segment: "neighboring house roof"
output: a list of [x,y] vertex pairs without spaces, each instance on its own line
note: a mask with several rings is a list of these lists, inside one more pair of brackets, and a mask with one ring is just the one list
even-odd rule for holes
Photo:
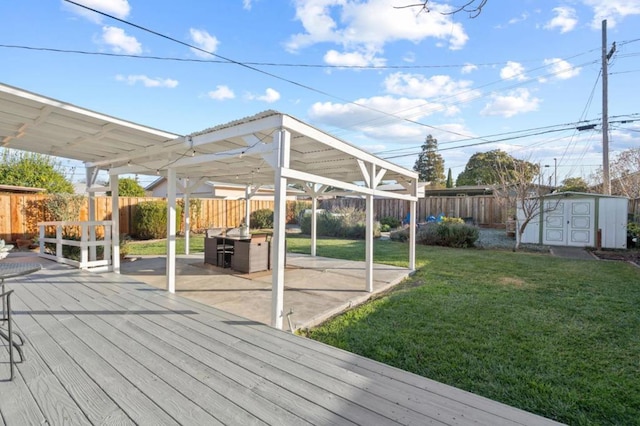
[[[246,186],[239,184],[220,183],[220,182],[205,181],[195,192],[191,194],[193,197],[202,198],[210,197],[211,198],[226,198],[231,196],[230,193],[237,193],[234,196],[244,195]],[[152,192],[159,188],[166,186],[166,178],[160,177],[146,187],[145,186],[145,191]],[[262,185],[255,194],[261,196],[274,196],[274,189],[272,185]],[[293,188],[287,188],[287,195],[292,196],[304,196],[306,192]]]
[[[425,193],[425,197],[436,196],[464,196],[487,195],[493,195],[495,190],[501,186],[499,185],[466,185],[452,188],[431,188],[427,185],[424,189]],[[535,193],[542,192],[546,192],[550,193],[554,189],[552,186],[544,185],[532,185],[532,189],[535,189]]]
[[[392,192],[402,192],[407,191],[405,187],[397,183],[393,183],[391,184],[387,184],[379,185],[376,189]],[[420,199],[425,196],[425,188],[430,183],[426,182],[418,182],[418,188],[417,195]]]
[[24,186],[6,185],[0,185],[0,192],[11,193],[39,193],[44,192],[47,190],[43,188],[28,187]]
[[[74,193],[76,194],[83,195],[87,193],[87,186],[85,182],[77,182],[73,184],[74,188]],[[107,186],[95,186],[90,189],[96,196],[102,196],[106,195],[106,192],[110,190]]]

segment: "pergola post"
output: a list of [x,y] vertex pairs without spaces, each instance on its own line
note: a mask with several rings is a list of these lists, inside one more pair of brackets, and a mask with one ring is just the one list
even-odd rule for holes
[[410,222],[409,251],[409,269],[415,270],[415,264],[416,242],[416,218],[417,212],[416,205],[416,201],[410,201]]
[[[365,243],[366,279],[366,292],[373,292],[373,242],[374,220],[373,221],[374,212],[373,203],[374,199],[372,194],[366,194],[366,220],[365,237],[366,245]],[[369,177],[370,185],[371,189],[375,189],[376,184],[375,179],[376,173],[375,164],[370,164]]]
[[312,202],[311,215],[311,230],[310,228],[311,236],[311,256],[314,257],[316,256],[317,240],[317,198],[315,188],[316,184],[313,184]]
[[271,322],[272,326],[279,329],[283,328],[284,305],[283,301],[284,297],[285,249],[286,201],[287,178],[283,176],[282,170],[289,168],[290,148],[290,140],[291,136],[288,131],[281,129],[274,136],[275,175],[274,184],[274,231],[272,243],[273,244],[272,251],[273,256],[272,271],[272,305]]
[[168,186],[167,201],[167,250],[166,261],[166,290],[171,293],[175,293],[175,285],[176,263],[175,259],[176,255],[176,226],[177,222],[176,207],[176,172],[174,168],[167,168],[167,182]]
[[[88,197],[88,221],[91,222],[96,221],[95,194],[91,189],[97,176],[97,167],[86,167],[85,171],[86,173],[86,189]],[[89,260],[94,261],[97,259],[96,246],[92,244],[89,248]],[[89,239],[92,243],[96,241],[96,231],[95,226],[89,226]]]
[[120,237],[119,228],[120,230],[119,221],[119,192],[118,188],[119,184],[119,176],[116,174],[110,176],[110,186],[112,202],[112,221],[113,225],[112,230],[112,258],[113,272],[118,273],[120,272]]
[[250,201],[252,197],[252,189],[250,185],[246,185],[245,192],[245,224],[248,230],[249,228],[250,230],[250,220],[251,208]]
[[188,185],[188,178],[184,188],[184,193],[183,197],[184,203],[184,207],[183,211],[184,217],[184,224],[185,232],[184,236],[185,240],[185,255],[190,255],[190,227],[191,223],[190,218],[190,197],[188,189],[187,191]]

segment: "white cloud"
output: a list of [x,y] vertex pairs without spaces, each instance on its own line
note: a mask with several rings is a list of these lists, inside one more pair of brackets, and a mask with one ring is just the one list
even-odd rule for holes
[[107,26],[102,27],[102,41],[111,47],[112,50],[117,53],[133,54],[134,55],[142,53],[142,47],[135,37],[127,35],[123,29],[117,27]]
[[491,95],[491,101],[487,103],[481,112],[481,115],[488,116],[502,116],[508,118],[522,113],[536,111],[541,101],[539,98],[532,97],[528,89],[520,88],[510,92],[506,95],[501,95],[495,94]]
[[335,50],[329,50],[323,58],[326,64],[337,66],[358,66],[362,67],[367,66],[383,66],[386,62],[384,59],[375,57],[375,53],[348,52],[342,53]]
[[[419,126],[402,121],[402,117],[417,120],[430,114],[435,110],[443,109],[441,105],[427,103],[422,99],[398,98],[391,96],[377,96],[369,98],[362,98],[355,101],[357,105],[326,102],[318,102],[312,105],[308,113],[310,118],[314,121],[332,127],[354,130],[368,137],[380,140],[386,140],[403,139],[414,140],[424,133],[424,129]],[[390,117],[379,111],[387,112],[401,118]],[[367,108],[357,106],[362,105]]]
[[[76,0],[76,2],[91,8],[114,16],[123,19],[129,15],[131,8],[127,0]],[[79,6],[63,1],[63,7],[96,23],[102,23],[102,16]]]
[[461,72],[463,74],[468,74],[478,69],[478,66],[474,64],[468,63],[462,67]]
[[279,100],[281,97],[280,93],[275,90],[271,88],[267,88],[264,95],[256,95],[248,93],[245,97],[250,100],[257,100],[269,103],[273,103]]
[[202,30],[191,28],[190,31],[190,35],[193,42],[196,46],[205,51],[204,52],[200,50],[191,48],[191,51],[196,55],[200,57],[208,59],[212,57],[207,52],[214,53],[217,49],[219,43],[218,39],[214,36],[210,35],[206,30]]
[[564,60],[557,58],[553,58],[549,59],[545,59],[544,64],[549,67],[549,72],[552,73],[555,78],[562,80],[570,79],[579,75],[581,68],[579,67],[575,67],[568,62]]
[[513,18],[508,21],[508,24],[513,25],[520,22],[527,20],[529,16],[527,13],[524,13],[519,16],[520,17]]
[[252,1],[250,0],[243,0],[243,9],[247,10],[251,10],[252,8]]
[[416,59],[415,54],[416,53],[410,52],[409,52],[405,54],[402,59],[405,62],[410,63],[414,63]]
[[508,61],[505,67],[500,70],[500,77],[505,80],[515,79],[519,81],[527,80],[524,67],[520,63],[512,61]]
[[[398,72],[389,75],[384,82],[385,89],[388,93],[401,96],[407,96],[426,99],[431,98],[436,98],[440,99],[449,98],[453,101],[463,102],[479,96],[479,92],[475,90],[471,89],[472,81],[468,80],[453,80],[449,75],[435,75],[428,78],[421,74],[411,74]],[[450,109],[449,113],[457,112]]]
[[158,87],[173,88],[177,87],[179,83],[177,80],[166,78],[151,78],[145,75],[131,75],[125,76],[121,75],[117,75],[116,78],[117,81],[125,82],[130,85],[134,85],[138,83],[142,83],[146,87]]
[[575,9],[570,7],[557,7],[552,10],[556,14],[550,21],[545,24],[544,29],[552,30],[556,28],[560,28],[560,33],[564,33],[572,31],[576,26],[578,22]]
[[584,4],[593,8],[594,13],[594,17],[591,24],[592,28],[596,29],[600,29],[602,20],[607,19],[607,24],[609,28],[613,28],[617,23],[627,16],[636,15],[640,15],[640,0],[582,0]]
[[228,86],[224,85],[217,85],[216,90],[207,92],[207,96],[215,100],[220,100],[233,99],[235,98],[235,94]]
[[388,0],[295,0],[296,19],[300,21],[305,31],[292,36],[286,46],[289,51],[297,51],[317,43],[328,42],[343,46],[346,51],[360,51],[381,53],[386,43],[404,39],[416,43],[428,38],[448,41],[450,49],[461,49],[469,39],[461,23],[454,22],[450,16],[438,12],[450,10],[450,6],[433,4],[431,13],[417,13],[412,8],[394,9]]

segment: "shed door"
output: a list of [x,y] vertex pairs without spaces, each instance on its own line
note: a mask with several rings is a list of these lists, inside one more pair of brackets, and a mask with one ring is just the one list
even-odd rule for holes
[[553,245],[586,246],[594,246],[595,242],[594,227],[594,212],[595,202],[592,198],[585,200],[546,200],[544,206],[544,211],[545,217],[543,235],[543,244]]

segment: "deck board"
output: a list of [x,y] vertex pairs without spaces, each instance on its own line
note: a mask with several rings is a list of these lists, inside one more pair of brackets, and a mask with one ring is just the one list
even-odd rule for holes
[[[251,338],[251,344],[246,340],[240,340],[229,334],[229,326],[210,316],[199,315],[196,317],[182,316],[175,319],[180,328],[175,331],[194,341],[198,340],[201,334],[207,333],[213,336],[218,344],[210,349],[226,359],[235,359],[238,364],[255,372],[259,368],[262,376],[280,387],[291,390],[305,398],[337,414],[342,413],[349,421],[373,424],[386,418],[390,421],[406,424],[419,424],[424,421],[424,416],[398,404],[395,400],[387,399],[367,391],[366,396],[360,388],[346,381],[320,373],[310,376],[308,371],[315,371],[311,366],[301,365],[298,361],[260,348],[261,343]],[[161,327],[167,326],[166,318],[158,317],[152,319]],[[149,305],[149,309],[158,305]],[[336,412],[336,406],[341,408]]]
[[[57,267],[35,273],[18,283],[6,282],[15,291],[14,316],[17,327],[25,336],[26,362],[18,365],[18,373],[13,382],[0,382],[0,425],[47,423],[52,424],[296,424],[448,424],[527,425],[550,424],[554,422],[311,340],[293,335],[148,286],[133,279],[115,274],[95,274]],[[0,357],[0,373],[8,373],[6,350]]]
[[[290,368],[294,365],[299,377],[307,375],[308,371],[316,371],[318,379],[315,384],[321,384],[328,393],[332,389],[346,387],[346,392],[353,386],[359,389],[366,389],[369,399],[376,405],[372,408],[370,403],[366,408],[373,411],[380,410],[387,413],[394,411],[396,418],[402,414],[395,406],[390,408],[387,404],[396,405],[401,401],[409,409],[420,413],[419,419],[424,420],[424,416],[432,417],[433,422],[462,421],[461,417],[467,417],[471,423],[484,422],[491,424],[512,424],[513,420],[497,418],[494,414],[487,413],[483,407],[476,409],[468,406],[466,414],[460,412],[459,402],[419,388],[415,388],[393,378],[366,370],[356,372],[350,369],[350,365],[339,366],[334,356],[325,356],[314,349],[319,346],[326,346],[305,338],[301,345],[301,338],[290,335],[296,343],[283,341],[282,336],[276,336],[272,333],[263,333],[264,325],[255,325],[256,329],[246,328],[247,339],[236,343],[232,340],[225,342],[259,359],[265,358],[277,360],[280,368]],[[209,313],[192,318],[205,324],[224,334],[226,328],[223,324],[241,319],[220,310],[204,308]],[[415,414],[405,410],[404,417],[395,420],[405,423],[412,423],[411,417]],[[168,306],[167,298],[153,298],[161,306]],[[218,340],[229,340],[223,334]],[[201,325],[191,325],[197,329],[203,329]],[[196,306],[198,302],[190,302]]]
[[[26,335],[30,346],[34,346],[38,353],[44,353],[51,350],[55,346],[59,347],[69,357],[62,363],[54,365],[54,371],[63,368],[75,368],[77,374],[84,372],[87,378],[82,381],[93,381],[104,391],[102,396],[94,395],[98,401],[106,402],[112,400],[136,423],[179,424],[158,407],[152,400],[142,393],[115,369],[110,366],[94,349],[75,335],[69,328],[69,324],[74,322],[72,316],[55,309],[55,314],[47,314],[45,305],[35,295],[41,289],[37,287],[24,285],[20,292],[20,298],[24,300],[26,309],[37,312],[32,317],[46,330],[53,342],[49,345],[45,345],[35,336]],[[80,406],[81,409],[88,409],[88,406]],[[76,400],[77,405],[83,401]]]

